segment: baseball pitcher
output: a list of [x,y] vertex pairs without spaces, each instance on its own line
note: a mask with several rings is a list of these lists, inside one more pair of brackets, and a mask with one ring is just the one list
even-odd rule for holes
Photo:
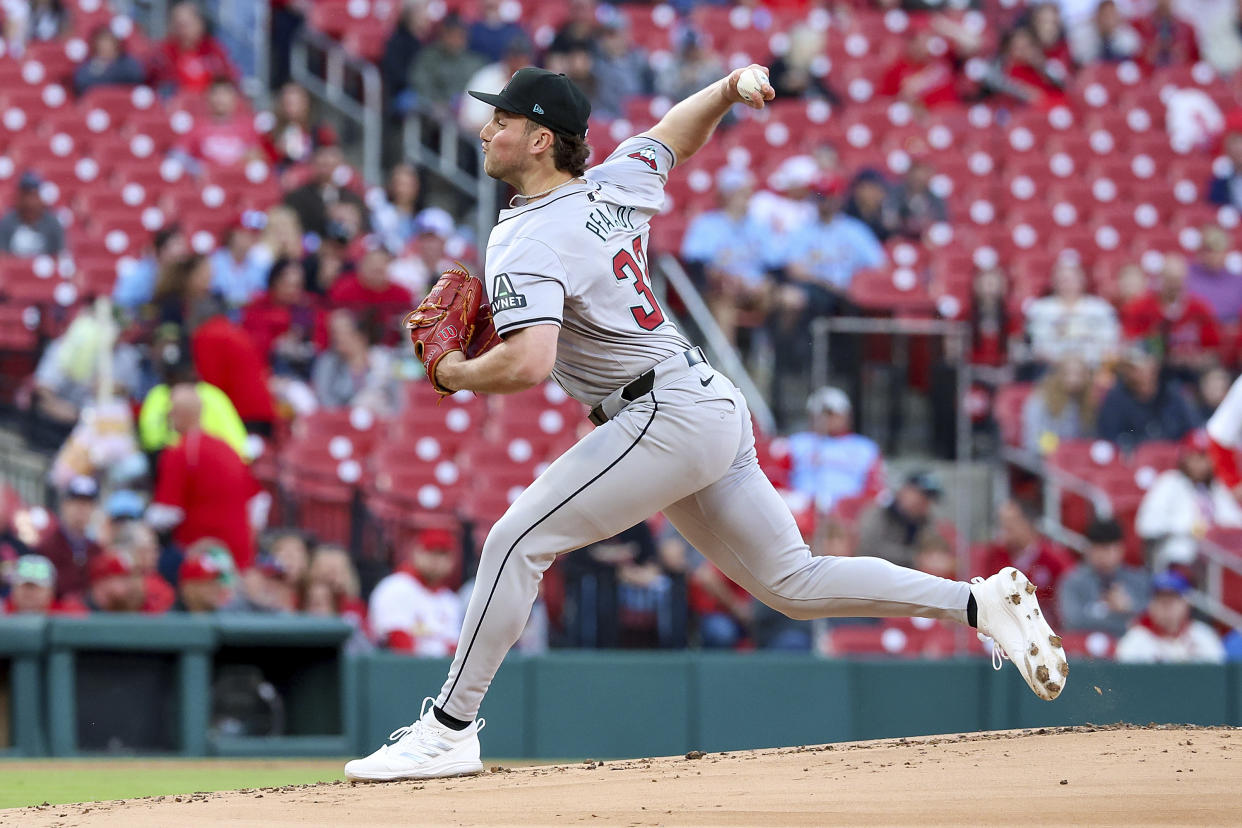
[[425,699],[420,719],[391,733],[392,743],[344,767],[350,780],[386,780],[451,776],[481,772],[477,714],[493,676],[525,625],[542,575],[556,557],[615,534],[661,510],[683,535],[723,572],[766,604],[799,620],[831,616],[922,616],[971,624],[1008,655],[1038,697],[1051,700],[1063,690],[1068,669],[1061,643],[1042,616],[1030,580],[1013,568],[970,584],[942,579],[873,558],[812,557],[788,509],[759,468],[746,400],[735,386],[713,368],[664,312],[651,289],[648,249],[649,224],[661,210],[668,173],[702,147],[731,106],[740,102],[760,110],[774,96],[764,66],[742,68],[674,106],[655,127],[622,143],[604,162],[586,170],[589,102],[567,77],[535,68],[520,69],[499,94],[469,93],[496,109],[480,133],[486,173],[517,190],[490,235],[483,283],[463,270],[448,271],[407,322],[430,381],[443,395],[461,389],[486,394],[523,392],[552,376],[570,395],[590,407],[595,429],[551,465],[512,505],[487,536],[453,664],[437,698]]

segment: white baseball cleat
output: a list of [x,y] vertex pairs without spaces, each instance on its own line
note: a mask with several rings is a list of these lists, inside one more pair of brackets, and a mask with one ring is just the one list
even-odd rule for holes
[[1000,659],[1008,656],[1035,694],[1044,700],[1053,700],[1063,691],[1069,669],[1061,638],[1054,633],[1041,611],[1035,594],[1036,588],[1022,572],[1007,566],[991,577],[973,579],[970,589],[976,601],[978,633],[981,639],[986,636],[993,640],[994,667],[1001,669]]
[[389,781],[405,779],[425,779],[468,775],[483,772],[478,734],[485,724],[484,719],[478,719],[459,732],[446,727],[435,718],[433,710],[434,699],[429,697],[424,700],[419,719],[410,725],[396,730],[388,737],[395,743],[382,746],[369,756],[347,762],[344,768],[346,779],[352,781]]

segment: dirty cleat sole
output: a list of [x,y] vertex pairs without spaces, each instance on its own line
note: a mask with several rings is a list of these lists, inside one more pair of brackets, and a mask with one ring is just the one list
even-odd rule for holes
[[979,634],[988,636],[1013,663],[1035,694],[1044,700],[1053,700],[1063,692],[1069,669],[1061,638],[1053,631],[1039,607],[1035,587],[1023,573],[1012,567],[1007,567],[987,579],[975,579],[970,586],[976,602]]

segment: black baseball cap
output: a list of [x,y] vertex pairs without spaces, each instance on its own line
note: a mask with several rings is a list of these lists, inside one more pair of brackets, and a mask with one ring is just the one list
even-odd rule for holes
[[506,86],[497,94],[469,91],[470,95],[499,109],[525,117],[557,133],[582,138],[586,137],[591,106],[585,95],[567,76],[534,67],[525,67],[515,72]]

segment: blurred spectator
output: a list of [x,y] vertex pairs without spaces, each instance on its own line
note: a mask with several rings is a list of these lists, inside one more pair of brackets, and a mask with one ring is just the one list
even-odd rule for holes
[[230,308],[240,308],[249,304],[266,286],[268,267],[262,254],[255,255],[254,249],[259,235],[266,225],[266,216],[263,212],[247,210],[241,214],[236,222],[224,232],[221,246],[214,251],[208,259],[212,271],[211,292],[222,298]]
[[579,51],[590,52],[598,36],[599,27],[595,0],[569,0],[569,14],[567,20],[557,32],[547,50],[548,57],[552,57]]
[[[1066,69],[1061,60],[1048,58],[1031,30],[1023,25],[1009,31],[1003,40],[1000,54],[983,79],[984,86],[993,92],[1042,109],[1052,108],[1065,102]],[[1053,8],[1045,4],[1038,9]]]
[[206,95],[207,107],[206,116],[195,120],[193,127],[179,148],[190,157],[218,167],[233,167],[246,161],[260,159],[264,153],[250,113],[239,110],[238,91],[230,77],[217,77],[211,81]]
[[53,211],[46,206],[40,191],[43,180],[35,170],[26,170],[19,179],[15,206],[0,218],[0,250],[18,257],[31,258],[41,255],[59,255],[64,248],[64,229]]
[[876,502],[860,515],[858,550],[868,556],[878,557],[906,567],[912,566],[915,552],[925,535],[935,532],[933,509],[943,490],[938,476],[926,469],[909,473],[888,502]]
[[1061,9],[1055,3],[1045,2],[1028,5],[1028,26],[1037,49],[1050,64],[1048,70],[1064,79],[1074,67],[1070,45],[1066,32],[1066,26],[1061,16]]
[[147,606],[143,579],[136,569],[130,556],[125,551],[105,550],[93,558],[89,565],[89,583],[87,589],[80,597],[81,606],[90,612],[156,612],[154,608]]
[[178,571],[178,597],[171,609],[176,612],[211,613],[226,608],[232,595],[226,582],[226,574],[209,550],[219,542],[212,538],[204,538],[187,548],[185,557]]
[[1242,274],[1228,267],[1228,259],[1231,243],[1228,235],[1219,225],[1211,224],[1202,229],[1202,243],[1195,261],[1190,264],[1185,281],[1185,290],[1194,299],[1201,300],[1206,307],[1215,313],[1215,318],[1225,324],[1236,322],[1242,314]]
[[890,212],[896,215],[895,232],[912,240],[919,240],[930,226],[938,222],[947,222],[949,218],[946,202],[932,190],[931,183],[935,170],[927,157],[915,155],[911,159],[910,166],[899,183],[890,190]]
[[1228,661],[1233,662],[1242,661],[1242,630],[1234,629],[1225,636],[1223,642],[1226,652],[1226,657]]
[[353,237],[348,227],[336,220],[329,220],[326,226],[326,232],[319,240],[317,248],[302,259],[307,288],[319,299],[326,299],[336,282],[346,274],[352,272],[354,265],[351,256],[350,245]]
[[1140,443],[1153,440],[1179,440],[1196,427],[1198,421],[1189,403],[1172,383],[1163,378],[1159,362],[1146,346],[1136,344],[1126,352],[1119,366],[1119,379],[1104,397],[1098,412],[1097,436],[1117,444],[1124,450],[1130,450]]
[[333,614],[343,616],[364,630],[366,619],[366,605],[360,599],[359,576],[348,551],[340,546],[327,544],[316,547],[310,560],[305,580],[308,589],[316,585],[326,587],[332,599]]
[[282,204],[267,209],[265,226],[255,247],[252,252],[257,263],[266,263],[268,267],[281,258],[300,260],[304,254],[302,229],[297,213],[291,208]]
[[1175,573],[1161,573],[1152,580],[1152,596],[1146,611],[1118,641],[1114,657],[1121,663],[1224,663],[1226,653],[1220,638],[1212,628],[1203,622],[1191,618],[1190,605],[1186,597],[1191,587],[1184,577]]
[[1131,22],[1137,29],[1144,43],[1139,58],[1148,66],[1154,68],[1192,65],[1199,61],[1199,51],[1194,28],[1175,15],[1174,0],[1155,0],[1154,8],[1146,14],[1134,18]]
[[611,119],[625,116],[625,102],[634,97],[651,94],[653,84],[652,70],[646,51],[636,45],[630,31],[628,17],[619,13],[611,16],[603,25],[594,51],[593,72],[595,80],[594,94],[590,97],[593,115]]
[[412,297],[423,297],[445,269],[456,266],[456,262],[447,253],[449,243],[457,239],[456,230],[451,216],[443,208],[431,207],[419,212],[415,218],[412,229],[414,241],[406,247],[407,254],[396,260],[389,267],[390,278],[396,284],[410,292]]
[[337,144],[335,132],[328,126],[314,119],[309,94],[305,88],[295,82],[288,82],[279,89],[275,110],[270,116],[271,128],[263,133],[260,140],[267,157],[279,170],[310,161],[314,150],[319,144]]
[[349,406],[367,408],[380,417],[390,417],[397,413],[401,405],[403,393],[390,350],[380,345],[373,324],[363,325],[349,310],[335,310],[329,316],[330,347],[316,357],[312,371],[312,385],[319,403],[328,409]]
[[1122,636],[1132,620],[1144,610],[1150,594],[1150,576],[1144,570],[1124,565],[1125,552],[1121,527],[1114,519],[1096,519],[1085,530],[1087,545],[1082,562],[1062,578],[1058,591],[1058,606],[1060,621],[1069,631],[1102,631],[1114,637]]
[[193,254],[176,261],[158,272],[151,303],[154,320],[160,324],[174,324],[184,331],[191,322],[191,317],[212,306],[223,311],[223,303],[211,294],[212,278],[211,262],[204,256]]
[[956,554],[949,540],[938,532],[930,532],[921,537],[915,551],[911,567],[924,573],[951,580],[957,580],[959,576]]
[[139,260],[122,259],[117,268],[117,280],[114,287],[113,299],[121,308],[134,313],[142,306],[153,301],[157,282],[166,281],[169,277],[161,275],[190,255],[190,247],[186,236],[178,224],[169,224],[154,233],[152,239],[152,251]]
[[697,620],[700,643],[704,649],[733,649],[748,638],[757,602],[747,591],[727,577],[709,561],[703,560],[693,569],[689,579],[689,606]]
[[59,596],[80,592],[86,586],[88,567],[91,561],[103,551],[99,544],[89,536],[89,528],[99,499],[99,486],[93,477],[79,476],[70,480],[60,496],[54,529],[40,540],[34,551],[52,562],[57,572],[57,592]]
[[821,312],[837,305],[831,297],[847,291],[856,271],[864,268],[881,266],[885,260],[884,249],[865,223],[841,211],[842,182],[838,180],[816,182],[812,201],[817,207],[817,220],[799,230],[794,231],[784,240],[779,260],[785,262],[787,274],[806,291],[812,308]]
[[1008,566],[1014,567],[1026,574],[1037,589],[1037,596],[1046,612],[1055,617],[1057,609],[1057,589],[1064,577],[1074,567],[1074,559],[1070,554],[1040,534],[1036,527],[1035,513],[1024,502],[1012,499],[1002,503],[997,512],[997,534],[994,543],[987,548],[980,571],[973,574],[989,576]]
[[1224,400],[1234,379],[1229,371],[1218,365],[1209,368],[1201,375],[1197,384],[1197,393],[1196,397],[1198,418],[1204,422],[1208,420]]
[[1008,361],[1009,344],[1016,320],[1012,320],[1007,300],[1008,279],[1004,271],[997,266],[978,270],[972,282],[971,314],[969,321],[971,333],[971,362],[978,365],[1001,366]]
[[86,305],[79,311],[64,333],[47,344],[34,372],[32,393],[29,405],[35,442],[49,449],[56,449],[66,440],[76,425],[84,409],[92,403],[100,392],[103,366],[101,357],[110,346],[112,390],[125,394],[138,383],[137,353],[135,349],[126,345],[110,345],[116,338],[116,328],[111,320],[101,321],[92,308]]
[[1148,275],[1138,264],[1130,263],[1121,267],[1118,273],[1113,304],[1119,311],[1132,301],[1146,295],[1150,289]]
[[273,374],[280,376],[309,377],[310,364],[316,352],[312,339],[321,313],[304,288],[304,273],[300,262],[292,259],[281,259],[272,265],[268,275],[268,289],[243,308],[242,327],[254,343],[256,352],[265,358]]
[[928,108],[959,102],[957,70],[945,39],[927,27],[919,25],[914,33],[907,35],[905,53],[888,67],[879,82],[878,94],[898,98],[908,103]]
[[384,341],[394,340],[398,321],[416,305],[408,289],[391,282],[388,269],[391,262],[391,256],[376,240],[359,261],[356,274],[344,276],[333,285],[328,295],[332,306],[360,313],[370,313],[378,326]]
[[1209,186],[1208,199],[1210,203],[1222,206],[1231,206],[1242,211],[1242,124],[1227,121],[1225,132],[1222,139],[1223,162],[1213,166],[1213,177]]
[[[125,555],[132,563],[134,571],[141,581],[144,600],[144,611],[159,613],[169,610],[176,601],[176,592],[162,573],[164,569],[170,569],[175,575],[175,569],[171,564],[171,560],[164,557],[154,530],[140,520],[141,511],[132,519],[124,521],[111,536],[109,550]],[[138,498],[137,506],[142,508],[142,500]]]
[[1096,7],[1092,25],[1080,27],[1072,33],[1071,44],[1074,59],[1078,64],[1083,65],[1099,62],[1119,62],[1137,57],[1143,46],[1142,38],[1137,30],[1123,18],[1114,0],[1101,0]]
[[670,626],[668,616],[672,609],[670,598],[670,582],[660,566],[655,540],[648,523],[642,522],[610,538],[589,545],[563,562],[566,596],[563,623],[571,646],[597,649],[662,644],[659,633]]
[[790,237],[814,223],[818,214],[818,202],[813,199],[813,189],[825,193],[829,192],[839,201],[843,184],[841,175],[824,171],[815,156],[803,154],[786,157],[767,179],[767,187],[754,194],[751,199],[750,214],[766,227],[777,247],[787,244]]
[[[1227,76],[1242,68],[1242,33],[1238,25],[1242,21],[1237,2],[1204,2],[1198,4],[1187,20],[1196,28],[1197,42],[1202,58],[1217,72]],[[1185,13],[1179,4],[1178,13]]]
[[11,56],[20,57],[24,54],[26,45],[31,42],[45,42],[57,39],[69,21],[69,13],[62,0],[4,0],[0,5],[0,19],[3,23],[3,39]]
[[1195,561],[1178,559],[1172,552],[1175,548],[1184,549],[1185,543],[1169,543],[1177,539],[1198,542],[1213,526],[1242,528],[1242,508],[1225,484],[1216,479],[1211,456],[1210,440],[1205,430],[1197,429],[1187,434],[1181,445],[1177,468],[1162,472],[1147,490],[1138,511],[1135,527],[1137,533],[1148,545],[1152,567],[1156,571],[1162,571],[1172,565],[1191,566]]
[[403,5],[397,25],[388,39],[380,64],[387,102],[396,113],[403,114],[408,110],[408,87],[411,65],[430,38],[434,23],[427,9],[427,4],[416,0],[407,0]]
[[269,373],[265,354],[258,351],[248,333],[221,313],[209,309],[198,319],[192,320],[190,343],[195,367],[203,381],[217,387],[226,394],[244,423],[248,433],[270,437],[276,417],[272,395],[268,385]]
[[108,24],[99,24],[90,35],[90,53],[86,60],[79,64],[73,74],[73,84],[75,92],[79,96],[89,89],[98,86],[121,85],[136,85],[142,83],[146,76],[143,68],[137,60],[126,52]]
[[[774,56],[769,66],[769,81],[779,99],[814,98],[828,100],[835,104],[839,99],[825,80],[827,64],[824,58],[826,50],[826,33],[808,25],[796,25],[788,33],[788,48],[784,53]],[[695,92],[707,85],[706,83],[688,92]]]
[[204,432],[200,422],[202,405],[193,386],[183,384],[172,389],[169,422],[182,437],[179,443],[164,450],[159,458],[153,501],[147,512],[147,519],[157,531],[171,531],[175,541],[184,547],[204,537],[220,538],[228,547],[238,570],[247,570],[254,558],[253,528],[263,526],[270,499],[258,486],[236,451],[226,443]]
[[272,613],[291,613],[297,611],[300,598],[300,588],[293,576],[282,562],[269,555],[259,555],[252,566],[241,573],[242,592],[228,608],[249,612]]
[[790,481],[792,488],[810,498],[820,513],[830,512],[838,502],[852,498],[878,495],[884,488],[884,465],[879,448],[871,439],[853,432],[852,409],[849,397],[840,388],[824,387],[814,392],[807,401],[807,410],[810,417],[810,430],[794,434],[789,439],[789,451],[792,461]]
[[340,147],[332,144],[324,144],[315,148],[311,165],[312,175],[306,183],[288,193],[284,202],[295,211],[304,231],[324,237],[327,227],[329,206],[338,202],[353,204],[366,216],[364,202],[357,194],[336,184],[336,172],[344,163],[344,157]]
[[466,26],[458,16],[451,14],[440,20],[435,40],[420,49],[410,69],[408,87],[414,94],[416,102],[431,107],[433,112],[443,112],[453,105],[466,87],[466,82],[487,63],[486,58],[468,49]]
[[47,615],[56,611],[56,569],[52,562],[42,555],[28,554],[20,557],[15,561],[9,574],[8,580],[10,587],[9,593],[0,606],[0,615],[15,614]]
[[1069,355],[1059,360],[1044,376],[1037,387],[1025,400],[1022,411],[1022,445],[1027,450],[1042,455],[1051,454],[1062,440],[1084,439],[1095,433],[1097,396],[1091,371],[1079,356]]
[[720,55],[712,49],[706,37],[688,28],[679,38],[674,59],[657,69],[654,81],[656,93],[674,101],[679,101],[717,81],[726,73]]
[[[373,205],[372,222],[385,247],[391,251],[404,250],[415,238],[417,207],[421,189],[418,172],[412,164],[404,162],[396,165],[390,171],[383,199],[378,205]],[[472,81],[468,88],[479,89],[484,88]],[[477,101],[471,97],[469,101]]]
[[378,642],[386,648],[427,657],[451,656],[455,650],[463,621],[464,604],[448,583],[461,553],[459,543],[452,533],[439,529],[424,529],[405,543],[394,572],[382,579],[371,594],[368,614],[372,630]]
[[705,297],[723,333],[734,342],[740,314],[762,309],[766,300],[768,285],[764,258],[769,239],[763,225],[747,213],[753,190],[753,179],[748,171],[728,166],[717,175],[716,190],[719,200],[719,208],[698,213],[690,222],[682,243],[681,256],[698,284],[705,287]]
[[139,440],[143,450],[152,456],[181,440],[171,421],[171,400],[173,387],[184,384],[192,387],[197,395],[201,406],[201,423],[205,432],[225,442],[242,458],[248,457],[246,444],[247,434],[245,426],[228,396],[221,389],[200,379],[192,364],[186,360],[166,366],[162,382],[151,389],[143,400],[138,419]]
[[[492,61],[502,61],[506,51],[517,37],[525,39],[525,32],[519,24],[511,19],[506,19],[504,4],[501,0],[482,0],[474,20],[468,26],[468,47],[471,51]],[[477,89],[476,85],[467,85],[468,89]]]
[[295,529],[278,529],[267,535],[265,546],[268,556],[279,565],[288,581],[299,591],[306,583],[311,566],[311,547],[307,542],[306,535]]
[[149,83],[165,94],[173,92],[204,93],[215,78],[224,77],[236,81],[239,74],[222,44],[208,32],[207,22],[195,3],[184,0],[173,5],[169,13],[168,36],[152,53],[148,70]]
[[1120,331],[1116,313],[1110,304],[1101,298],[1086,293],[1086,276],[1081,266],[1074,260],[1062,258],[1054,265],[1052,277],[1053,293],[1030,303],[1026,313],[1027,326],[1033,359],[1041,363],[1053,363],[1067,355],[1074,354],[1083,358],[1092,369],[1112,355],[1119,345]]
[[843,213],[860,221],[866,225],[880,242],[885,242],[898,228],[900,219],[895,205],[890,195],[888,184],[882,173],[876,170],[868,168],[863,170],[856,175],[851,183]]
[[[1221,334],[1211,308],[1203,301],[1187,292],[1188,272],[1184,256],[1169,254],[1164,257],[1158,288],[1124,306],[1121,313],[1123,332],[1127,339],[1150,339],[1159,349],[1168,365],[1196,373],[1214,358],[1213,351],[1221,346]],[[1226,272],[1230,280],[1237,279]]]

